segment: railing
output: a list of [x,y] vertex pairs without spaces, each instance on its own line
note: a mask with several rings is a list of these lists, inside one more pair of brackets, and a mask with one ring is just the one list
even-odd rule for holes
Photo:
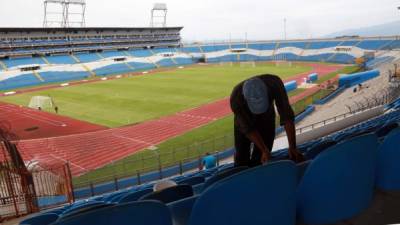
[[[151,149],[137,153],[126,159],[112,163],[102,168],[87,173],[74,179],[74,187],[76,188],[85,187],[112,181],[117,182],[122,179],[133,177],[139,177],[138,182],[142,184],[143,180],[139,178],[150,172],[159,172],[160,176],[163,177],[163,171],[173,166],[183,167],[185,163],[196,160],[200,163],[202,158],[207,153],[216,154],[217,156],[220,152],[233,146],[233,134],[229,134],[211,139],[193,143],[188,145],[182,144],[178,144],[164,147],[161,143],[159,150],[155,147]],[[184,169],[179,170],[184,171]]]
[[393,100],[397,99],[400,95],[400,88],[390,88],[385,90],[381,90],[369,98],[365,97],[363,101],[355,101],[353,106],[346,105],[349,111],[343,114],[338,115],[310,125],[303,127],[297,129],[295,133],[300,134],[318,127],[324,126],[329,123],[335,122],[353,115],[366,110],[391,103]]
[[321,127],[334,122],[347,118],[365,110],[367,110],[375,107],[377,106],[372,106],[374,107],[368,107],[360,109],[359,109],[356,111],[352,111],[329,118],[322,121],[317,122],[310,125],[309,125],[296,129],[296,134],[300,134],[310,130],[312,130],[316,128]]

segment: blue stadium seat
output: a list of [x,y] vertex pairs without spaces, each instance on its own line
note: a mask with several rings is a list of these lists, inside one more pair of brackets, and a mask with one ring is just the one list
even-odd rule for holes
[[38,79],[32,74],[23,74],[25,75],[20,75],[0,81],[0,90],[7,90],[16,88],[20,88],[30,86],[36,85],[42,83],[39,79]]
[[231,167],[221,170],[217,172],[204,183],[203,190],[204,190],[210,186],[218,181],[233,175],[237,173],[241,172],[247,169],[248,169],[248,167],[242,166],[240,167]]
[[296,209],[295,193],[297,182],[297,169],[294,163],[290,161],[281,161],[261,166],[244,171],[225,179],[221,180],[210,187],[197,199],[193,207],[188,225],[219,225],[223,224],[236,225],[241,225],[245,224],[258,225],[272,224],[277,225],[295,225]]
[[182,52],[191,53],[200,53],[201,51],[199,47],[185,47],[178,49],[182,51]]
[[259,44],[252,43],[248,44],[248,46],[249,49],[262,50],[274,50],[277,44],[275,43],[263,43]]
[[2,60],[6,66],[10,69],[14,67],[27,65],[38,64],[46,64],[43,60],[42,58],[38,57],[25,57],[23,58],[14,58],[3,60]]
[[93,70],[98,76],[106,76],[110,75],[121,74],[130,72],[134,71],[134,70],[130,68],[124,63],[117,63],[109,65]]
[[136,57],[148,57],[154,55],[148,50],[132,50],[128,52],[130,53],[130,54]]
[[54,222],[59,218],[58,214],[52,213],[43,213],[45,214],[34,215],[26,219],[23,220],[18,224],[23,225],[48,225]]
[[363,41],[356,46],[363,49],[372,50],[377,50],[384,46],[389,44],[392,41],[390,40],[365,40]]
[[133,62],[129,62],[127,63],[135,68],[135,70],[148,70],[156,68],[157,67],[153,64],[149,63]]
[[174,48],[155,48],[151,50],[153,51],[153,52],[157,54],[158,53],[171,53],[176,52],[176,49]]
[[385,138],[378,151],[378,158],[377,175],[376,186],[380,189],[387,191],[400,191],[400,165],[399,161],[400,157],[400,147],[399,149],[400,141],[400,128],[396,128],[389,133]]
[[368,207],[372,199],[374,187],[375,175],[375,169],[378,143],[376,135],[370,134],[352,139],[334,146],[326,150],[316,157],[308,167],[298,187],[297,210],[300,221],[310,225],[319,224],[331,224],[346,219],[350,218],[361,212]]
[[93,53],[78,53],[80,54],[75,54],[75,55],[80,61],[80,62],[84,63],[97,61],[101,59],[100,58],[97,54]]
[[76,80],[88,78],[90,75],[90,73],[86,71],[76,72],[67,72],[69,71],[63,72],[59,71],[61,72],[53,71],[55,72],[41,72],[40,75],[44,80],[44,81],[49,83],[52,82],[59,82],[72,80]]
[[86,212],[96,210],[96,209],[109,207],[115,204],[113,203],[109,203],[97,201],[91,201],[93,202],[89,202],[81,204],[75,204],[73,205],[69,208],[65,210],[59,215],[61,217],[59,218],[64,218],[72,216]]
[[102,56],[106,58],[111,57],[126,57],[126,55],[121,51],[105,51],[101,53]]
[[165,58],[161,59],[161,60],[157,62],[157,64],[163,67],[167,67],[176,66],[176,64],[169,58]]
[[194,62],[192,58],[188,58],[178,57],[180,58],[175,58],[175,62],[176,61],[178,65],[184,65],[193,64]]
[[174,225],[187,225],[191,214],[192,208],[199,195],[197,195],[190,197],[186,198],[167,204],[168,207],[171,213],[172,218],[173,222]]
[[301,49],[305,49],[307,45],[307,42],[281,42],[279,46],[279,48],[292,47],[300,48]]
[[178,184],[184,184],[192,186],[195,185],[200,184],[205,182],[205,178],[202,176],[194,176],[192,177],[184,178],[178,181]]
[[46,56],[46,60],[47,59],[49,63],[54,64],[75,64],[76,62],[71,56],[67,55],[56,55],[52,56]]
[[136,201],[143,196],[149,193],[153,192],[153,190],[148,188],[146,189],[134,191],[127,193],[119,199],[118,203],[124,203]]
[[139,200],[155,200],[160,201],[164,203],[168,203],[172,202],[189,197],[193,196],[193,190],[191,186],[189,185],[178,185],[176,186],[170,187],[160,191],[154,192],[152,192],[141,197]]
[[56,221],[53,225],[109,225],[113,224],[120,225],[133,225],[131,224],[140,225],[172,225],[171,215],[168,208],[163,204],[159,202],[155,201],[143,201],[141,202],[135,202],[120,204],[110,207],[96,210],[89,212],[84,213],[64,219],[60,219]]

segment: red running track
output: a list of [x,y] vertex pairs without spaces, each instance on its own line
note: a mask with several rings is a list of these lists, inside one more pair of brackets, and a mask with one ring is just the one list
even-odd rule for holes
[[31,139],[56,136],[60,136],[79,133],[83,133],[107,129],[106,127],[74,119],[29,108],[6,103],[0,102],[0,129],[11,134],[11,140]]
[[[185,133],[193,129],[207,124],[215,120],[222,118],[231,114],[228,98],[158,119],[135,125],[123,127],[57,137],[28,140],[21,140],[17,144],[24,160],[27,161],[36,161],[44,167],[50,167],[69,161],[73,176],[78,176],[91,170],[99,168],[114,161],[124,158],[150,146],[156,145],[168,139]],[[317,72],[321,77],[342,67],[337,65],[333,66],[315,64],[312,72]],[[293,80],[302,81],[310,72],[296,75]]]

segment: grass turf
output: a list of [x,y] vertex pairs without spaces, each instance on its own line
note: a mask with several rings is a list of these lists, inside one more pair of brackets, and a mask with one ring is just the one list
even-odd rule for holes
[[[136,153],[123,159],[78,177],[74,178],[74,183],[76,188],[89,185],[90,182],[99,183],[111,180],[116,177],[126,177],[134,175],[138,172],[143,173],[149,171],[159,170],[159,160],[163,168],[174,165],[180,161],[189,161],[202,155],[206,152],[211,152],[218,151],[229,148],[233,146],[233,116],[231,115],[186,133],[182,135],[168,140],[156,146],[158,150],[151,150],[147,149]],[[306,89],[297,89],[287,95],[294,96],[300,93]]]
[[[295,65],[291,67],[284,67],[269,63],[260,63],[255,67],[240,67],[237,63],[232,66],[226,65],[194,66],[186,68],[127,78],[99,82],[56,89],[52,89],[1,98],[2,101],[27,106],[32,96],[44,95],[52,97],[59,110],[59,114],[81,120],[110,127],[118,127],[123,125],[132,124],[174,113],[229,96],[233,86],[240,81],[257,74],[268,73],[277,74],[283,79],[304,72],[309,71],[313,68],[302,65]],[[45,109],[52,113],[54,109]]]

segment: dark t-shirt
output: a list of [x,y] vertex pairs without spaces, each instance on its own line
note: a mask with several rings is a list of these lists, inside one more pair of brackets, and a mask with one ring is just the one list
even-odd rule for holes
[[257,115],[252,114],[243,95],[243,87],[244,81],[235,86],[233,90],[230,98],[230,102],[231,108],[234,114],[234,122],[241,132],[247,134],[255,130],[270,130],[265,128],[275,127],[275,110],[273,106],[275,104],[278,112],[280,116],[280,124],[282,125],[288,121],[294,121],[294,113],[289,103],[289,101],[284,85],[282,81],[278,76],[268,74],[256,76],[256,77],[260,78],[265,84],[268,90],[269,102],[270,104],[268,109],[265,113]]

